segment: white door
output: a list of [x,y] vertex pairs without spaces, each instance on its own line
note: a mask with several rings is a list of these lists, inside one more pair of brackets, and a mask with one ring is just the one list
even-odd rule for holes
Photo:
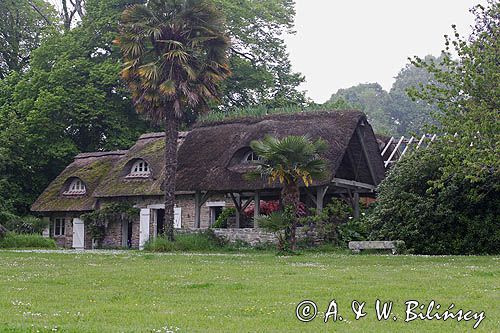
[[84,223],[81,219],[77,218],[73,218],[73,242],[72,247],[75,249],[84,249],[84,238],[85,230]]
[[177,208],[174,208],[174,228],[180,229],[181,227],[181,213],[182,211],[180,207],[179,208],[175,207]]
[[139,244],[139,248],[142,249],[144,248],[144,244],[149,240],[150,220],[150,210],[151,209],[147,208],[145,209],[141,209],[140,212],[140,227]]

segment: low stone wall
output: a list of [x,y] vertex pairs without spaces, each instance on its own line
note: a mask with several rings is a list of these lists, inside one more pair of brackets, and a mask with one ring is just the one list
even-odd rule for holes
[[[247,243],[253,246],[260,244],[271,243],[275,244],[277,241],[276,236],[272,233],[267,232],[261,229],[247,228],[212,228],[209,230],[212,230],[216,236],[224,239],[230,242],[242,241]],[[175,231],[178,233],[198,233],[204,231],[208,229],[185,229],[179,230],[179,229]],[[305,238],[305,233],[303,232],[302,228],[297,228],[297,239]]]
[[212,229],[216,236],[223,238],[230,242],[242,241],[248,243],[252,246],[265,243],[276,243],[277,241],[276,237],[274,234],[266,232],[260,229],[248,228],[243,228],[239,229],[236,228],[232,229]]

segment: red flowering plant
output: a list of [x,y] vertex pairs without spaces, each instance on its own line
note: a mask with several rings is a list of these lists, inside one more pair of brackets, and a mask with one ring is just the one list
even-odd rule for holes
[[[270,200],[268,201],[260,200],[260,215],[269,215],[274,212],[279,211],[281,208],[279,200]],[[251,203],[244,211],[245,216],[250,218],[254,216],[255,203]],[[306,215],[306,208],[304,203],[300,202],[298,209],[298,216],[302,217]]]

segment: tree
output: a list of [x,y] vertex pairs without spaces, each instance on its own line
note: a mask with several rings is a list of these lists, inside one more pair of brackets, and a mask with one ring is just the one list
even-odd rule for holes
[[121,149],[128,149],[142,133],[156,129],[139,118],[132,105],[128,91],[119,78],[120,66],[120,50],[112,47],[111,41],[118,31],[117,24],[108,21],[119,18],[119,9],[123,9],[132,1],[128,0],[87,0],[87,14],[79,25],[70,31],[56,32],[37,49],[32,52],[29,67],[24,73],[13,72],[0,82],[0,209],[23,215],[29,212],[29,206],[43,190],[72,160],[75,155],[81,152]]
[[[402,159],[380,185],[378,203],[373,216],[372,235],[378,238],[393,239],[404,239],[417,253],[448,254],[467,254],[500,253],[500,228],[498,220],[500,203],[500,164],[498,148],[500,144],[500,71],[498,59],[500,47],[500,3],[491,0],[486,7],[476,6],[472,10],[476,17],[476,23],[471,36],[467,39],[460,36],[454,27],[454,37],[445,37],[445,49],[438,63],[413,58],[414,65],[429,71],[435,80],[422,89],[413,91],[413,96],[439,107],[438,122],[433,129],[441,135],[428,149],[421,149]],[[455,60],[450,51],[452,47],[459,58]]]
[[[389,135],[403,135],[407,136],[422,133],[428,126],[437,123],[434,114],[439,111],[433,103],[421,100],[415,100],[408,94],[414,91],[419,91],[426,85],[434,82],[433,74],[410,63],[400,70],[389,92],[385,91],[378,83],[361,84],[345,89],[338,90],[323,106],[339,104],[342,108],[358,108],[367,114],[369,120],[377,133]],[[429,54],[422,60],[429,63],[437,59]]]
[[[409,94],[413,91],[418,91],[422,89],[421,87],[432,83],[434,79],[432,74],[426,70],[410,63],[400,70],[389,92],[390,99],[387,108],[391,118],[395,124],[395,134],[403,135],[422,134],[426,127],[436,123],[435,115],[438,110],[434,104],[419,99],[413,100]],[[428,55],[422,60],[428,63],[438,61],[434,56]]]
[[214,0],[215,3],[225,15],[231,43],[229,58],[230,64],[233,74],[223,85],[222,103],[221,108],[228,112],[235,108],[254,106],[264,106],[268,108],[282,107],[292,105],[305,105],[307,101],[304,92],[298,89],[299,85],[306,79],[299,73],[292,72],[291,65],[283,36],[286,33],[293,33],[295,10],[293,0]]
[[[438,118],[439,124],[435,127],[435,131],[441,133],[441,141],[445,142],[443,153],[446,157],[442,165],[444,171],[440,180],[435,183],[436,186],[446,186],[447,179],[458,173],[465,179],[474,183],[500,172],[500,161],[498,157],[498,148],[500,144],[500,118],[498,110],[500,109],[500,64],[498,60],[500,49],[500,3],[490,0],[487,8],[479,5],[472,9],[476,22],[471,36],[467,39],[460,36],[453,25],[454,37],[445,36],[445,46],[439,63],[430,63],[415,56],[413,64],[433,74],[435,81],[426,86],[420,91],[414,91],[412,96],[437,105],[440,111]],[[452,48],[459,58],[455,60],[450,50]]]
[[57,24],[56,13],[53,7],[48,3],[42,0],[2,0],[0,3],[0,14],[2,18],[0,21],[0,79],[5,78],[11,71],[22,71],[27,68],[30,58],[31,52],[38,47],[44,38],[48,36],[52,32],[52,28]]
[[116,41],[123,53],[124,61],[122,77],[129,86],[137,111],[144,114],[157,123],[163,123],[165,130],[165,209],[166,234],[169,239],[173,240],[175,189],[175,180],[177,161],[178,126],[188,108],[201,111],[208,111],[210,101],[216,100],[220,92],[220,84],[230,73],[227,61],[227,51],[229,41],[225,33],[221,13],[206,0],[152,0],[146,5],[136,5],[123,11],[121,31]]
[[265,136],[263,140],[251,142],[250,147],[261,159],[255,162],[257,164],[257,168],[246,176],[250,179],[254,179],[260,177],[264,177],[268,179],[269,183],[279,182],[283,187],[281,193],[284,209],[290,208],[294,215],[291,222],[290,235],[291,247],[294,251],[296,243],[296,230],[300,207],[300,195],[299,184],[302,182],[305,186],[309,186],[315,180],[323,179],[326,176],[327,164],[319,155],[327,149],[327,143],[323,140],[319,139],[313,142],[306,136],[289,136],[282,139],[278,139],[270,136]]
[[395,125],[391,118],[388,108],[390,101],[390,97],[386,91],[377,83],[368,83],[366,84],[361,84],[345,89],[339,89],[336,93],[332,95],[327,104],[331,103],[335,103],[342,100],[366,113],[369,121],[377,133],[386,134],[390,134],[394,132]]

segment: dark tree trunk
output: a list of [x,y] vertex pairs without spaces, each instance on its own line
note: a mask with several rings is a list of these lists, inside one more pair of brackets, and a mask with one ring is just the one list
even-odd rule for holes
[[174,217],[175,195],[175,183],[177,164],[177,151],[178,129],[178,120],[173,113],[172,110],[167,110],[165,118],[165,184],[164,182],[165,189],[165,234],[168,239],[172,241],[174,240]]
[[0,224],[0,239],[1,239],[7,234],[8,230]]
[[292,206],[293,211],[292,222],[290,228],[290,239],[291,249],[294,250],[296,249],[296,231],[297,225],[298,215],[300,204],[300,193],[298,185],[295,182],[290,184],[285,184],[282,191],[282,198],[284,207]]

